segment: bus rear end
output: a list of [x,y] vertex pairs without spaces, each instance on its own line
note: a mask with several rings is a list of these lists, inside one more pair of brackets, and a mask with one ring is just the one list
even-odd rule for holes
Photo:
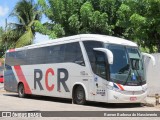
[[14,62],[14,58],[15,52],[12,48],[12,50],[8,50],[5,55],[5,62],[4,77],[4,89],[7,91],[13,92],[17,92],[17,87],[18,81],[17,83],[16,77],[14,73],[12,63]]

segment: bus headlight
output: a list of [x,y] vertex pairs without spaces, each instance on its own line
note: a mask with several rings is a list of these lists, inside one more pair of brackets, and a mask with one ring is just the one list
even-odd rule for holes
[[142,91],[146,92],[147,91],[147,87],[142,87]]
[[115,92],[119,92],[122,91],[118,88],[116,88],[112,86],[109,85],[106,87],[110,90],[117,91]]

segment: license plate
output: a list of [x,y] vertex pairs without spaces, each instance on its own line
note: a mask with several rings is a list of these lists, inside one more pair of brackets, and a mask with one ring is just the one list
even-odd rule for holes
[[137,99],[137,97],[130,97],[130,101],[136,101]]

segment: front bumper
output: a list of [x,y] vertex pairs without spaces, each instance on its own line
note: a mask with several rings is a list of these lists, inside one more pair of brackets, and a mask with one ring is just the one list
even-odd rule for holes
[[113,90],[109,90],[108,93],[108,103],[145,103],[146,101],[147,95],[147,91],[144,92],[144,93],[137,95],[130,95],[119,92]]

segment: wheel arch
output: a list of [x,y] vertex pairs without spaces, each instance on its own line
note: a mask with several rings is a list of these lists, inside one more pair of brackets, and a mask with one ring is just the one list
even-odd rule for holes
[[76,86],[82,86],[84,90],[85,94],[85,97],[87,101],[88,99],[88,92],[86,87],[83,83],[78,82],[74,83],[74,84],[72,88],[72,99],[74,94],[76,88],[78,87]]

